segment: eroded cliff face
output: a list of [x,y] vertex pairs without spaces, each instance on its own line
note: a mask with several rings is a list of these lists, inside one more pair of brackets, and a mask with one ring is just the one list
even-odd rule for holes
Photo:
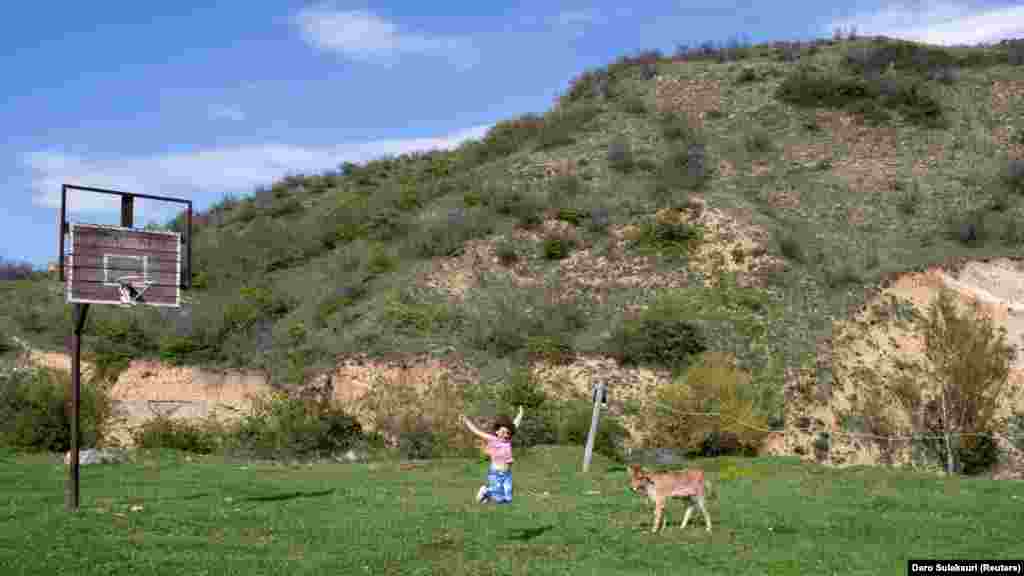
[[[952,288],[964,305],[976,299],[997,325],[1006,329],[1009,343],[1019,350],[998,415],[1002,419],[1024,407],[1024,264],[1003,259],[986,262],[970,262],[955,270],[935,268],[899,276],[881,290],[854,318],[835,324],[832,339],[819,345],[818,366],[804,369],[786,383],[786,429],[765,439],[764,452],[774,454],[794,454],[835,465],[871,464],[881,462],[909,463],[911,454],[905,446],[888,446],[872,440],[850,436],[844,421],[856,413],[858,398],[885,393],[863,375],[866,369],[883,379],[898,374],[901,363],[919,361],[923,356],[923,343],[908,321],[912,309],[921,315],[943,287]],[[260,372],[222,372],[193,367],[176,367],[149,360],[136,360],[119,376],[110,391],[124,410],[124,421],[115,429],[115,439],[130,444],[130,429],[158,414],[189,418],[234,418],[247,408],[249,396],[272,390]],[[425,392],[434,389],[445,378],[457,385],[475,380],[479,376],[453,353],[442,357],[427,355],[385,359],[358,357],[342,359],[331,374],[322,376],[315,384],[328,384],[333,397],[355,413],[369,430],[374,427],[373,416],[360,401],[376,383],[386,383]],[[597,380],[604,379],[617,400],[634,400],[642,405],[658,386],[669,381],[667,371],[621,367],[611,358],[582,356],[565,365],[536,364],[532,370],[540,382],[555,395],[588,394]],[[71,365],[67,354],[30,351],[30,362],[67,371]],[[1001,441],[1013,458],[1000,473],[1006,475],[1020,474],[1021,455]],[[642,423],[632,416],[622,415],[635,440],[642,439]],[[832,439],[828,450],[815,449],[815,441],[825,431]],[[93,367],[82,363],[86,376]],[[900,423],[900,414],[893,413],[894,422]]]
[[[943,288],[952,289],[959,303],[966,306],[976,301],[983,312],[991,316],[996,326],[1005,328],[1008,343],[1018,351],[996,417],[1003,420],[1016,412],[1024,412],[1024,269],[1024,264],[1005,259],[986,262],[969,262],[956,271],[932,268],[923,272],[901,275],[869,302],[858,315],[834,326],[832,341],[819,349],[819,367],[828,364],[820,361],[831,354],[831,370],[808,369],[786,384],[786,437],[777,452],[795,454],[840,466],[884,462],[911,463],[912,453],[907,441],[892,442],[854,435],[873,432],[862,425],[851,425],[863,412],[863,401],[873,395],[884,408],[882,413],[896,425],[895,435],[909,432],[909,419],[883,384],[901,375],[907,363],[924,362],[924,342],[910,321],[914,313],[925,315],[930,304]],[[997,473],[1006,476],[1020,476],[1022,455],[1003,437],[996,441],[1011,455]],[[815,445],[823,432],[831,438],[829,450],[824,450],[821,440]]]

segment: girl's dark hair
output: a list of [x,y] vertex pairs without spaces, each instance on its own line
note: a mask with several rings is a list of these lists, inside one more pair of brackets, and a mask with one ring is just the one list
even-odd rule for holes
[[513,419],[506,415],[500,415],[495,420],[493,426],[493,432],[496,433],[500,428],[504,427],[508,429],[511,435],[515,436],[516,428]]

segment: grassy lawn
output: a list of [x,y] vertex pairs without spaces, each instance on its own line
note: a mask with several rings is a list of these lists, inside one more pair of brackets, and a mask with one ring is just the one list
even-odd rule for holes
[[788,459],[707,460],[700,463],[719,488],[709,505],[715,532],[710,536],[692,523],[684,533],[678,529],[684,507],[680,501],[667,508],[669,526],[659,535],[650,535],[651,505],[627,491],[625,468],[597,457],[589,475],[579,473],[581,448],[540,447],[517,454],[514,503],[510,506],[476,505],[472,499],[484,476],[484,464],[466,460],[436,461],[405,471],[396,463],[297,466],[247,465],[213,457],[188,460],[176,453],[138,456],[133,463],[82,468],[82,509],[74,516],[64,510],[65,468],[51,456],[6,456],[0,467],[0,560],[4,575],[43,574],[434,574],[904,574],[908,558],[1024,558],[1020,527],[1024,517],[1024,485],[1018,482],[942,478],[882,469],[833,470]]

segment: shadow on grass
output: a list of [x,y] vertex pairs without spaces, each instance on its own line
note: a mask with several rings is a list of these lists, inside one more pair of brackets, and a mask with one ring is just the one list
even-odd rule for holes
[[243,501],[258,502],[270,502],[290,500],[302,498],[320,497],[332,494],[337,490],[333,489],[311,492],[293,492],[264,496],[255,496],[242,499]]
[[525,542],[531,540],[549,531],[554,528],[554,525],[546,525],[540,527],[534,528],[516,529],[512,530],[509,539]]

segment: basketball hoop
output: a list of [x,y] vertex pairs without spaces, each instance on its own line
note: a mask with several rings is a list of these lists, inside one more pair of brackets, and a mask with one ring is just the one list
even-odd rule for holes
[[120,299],[120,305],[126,307],[133,307],[141,301],[143,295],[153,283],[147,280],[142,276],[133,275],[131,276],[124,276],[117,279],[118,288]]

